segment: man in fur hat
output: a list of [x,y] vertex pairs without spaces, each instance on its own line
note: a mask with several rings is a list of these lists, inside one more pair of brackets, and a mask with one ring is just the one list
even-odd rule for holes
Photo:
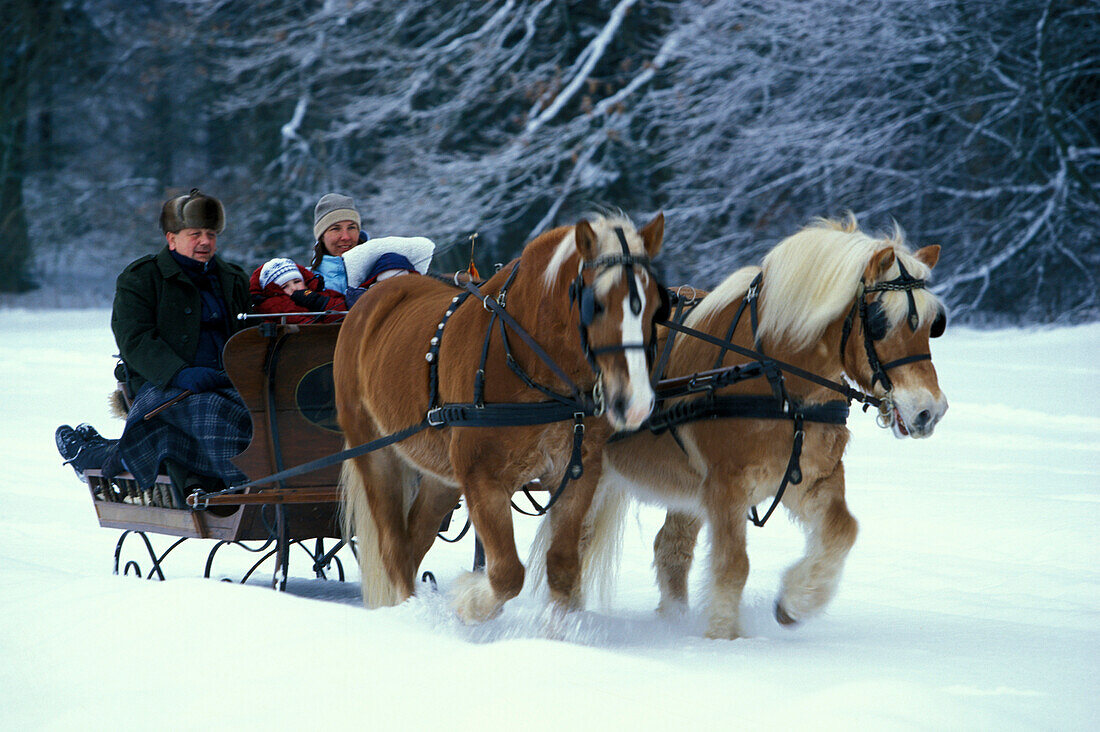
[[[159,221],[167,243],[157,254],[146,255],[127,266],[118,278],[111,322],[122,361],[115,373],[134,397],[122,438],[117,443],[105,440],[89,425],[59,427],[55,436],[60,454],[80,473],[91,467],[101,467],[108,476],[128,469],[143,488],[150,487],[163,464],[181,497],[193,487],[215,488],[244,480],[243,474],[228,460],[246,448],[251,435],[251,417],[224,373],[221,356],[226,340],[242,326],[235,315],[249,310],[249,279],[243,269],[216,256],[218,235],[225,226],[224,209],[218,200],[194,189],[188,194],[173,198],[164,203]],[[185,392],[190,395],[146,422],[143,417],[158,406]]]

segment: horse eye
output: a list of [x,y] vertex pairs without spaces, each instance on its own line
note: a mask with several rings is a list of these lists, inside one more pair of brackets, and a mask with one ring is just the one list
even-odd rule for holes
[[947,320],[946,313],[942,310],[940,310],[930,326],[930,338],[938,338],[944,333]]

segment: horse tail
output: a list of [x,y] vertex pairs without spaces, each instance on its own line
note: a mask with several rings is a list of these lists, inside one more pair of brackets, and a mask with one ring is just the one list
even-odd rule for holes
[[546,555],[549,549],[552,533],[550,515],[544,515],[540,521],[529,551],[525,581],[525,587],[534,594],[546,597],[548,596],[548,588],[546,574]]
[[[611,481],[604,479],[601,483],[585,523],[582,528],[581,555],[582,589],[585,597],[594,597],[601,608],[608,609],[611,605],[618,579],[618,572],[621,564],[622,542],[629,499],[625,491]],[[605,466],[605,475],[609,472]]]
[[[616,586],[622,551],[622,538],[629,499],[624,490],[602,479],[582,527],[580,544],[581,582],[581,597],[595,597],[599,606],[604,609],[610,607]],[[551,516],[546,516],[541,522],[531,546],[529,561],[528,583],[532,591],[545,596],[548,590],[546,579],[546,556],[551,544],[553,531]]]
[[367,490],[359,465],[353,460],[344,460],[340,477],[341,511],[341,523],[344,539],[349,542],[356,537],[356,553],[360,567],[362,596],[364,604],[369,608],[395,605],[406,599],[392,580],[386,567],[379,546],[379,533],[368,501]]

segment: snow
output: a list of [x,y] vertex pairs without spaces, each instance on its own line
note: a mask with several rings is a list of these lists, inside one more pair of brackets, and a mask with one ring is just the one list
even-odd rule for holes
[[[628,523],[622,572],[612,606],[573,614],[553,640],[541,600],[526,594],[508,604],[500,618],[469,628],[456,621],[442,594],[423,593],[400,607],[368,611],[359,604],[356,584],[313,579],[303,558],[292,556],[289,592],[269,590],[270,568],[262,568],[247,586],[200,578],[211,542],[188,541],[165,560],[166,582],[111,574],[118,531],[99,528],[86,489],[59,460],[51,439],[57,424],[90,421],[108,436],[118,436],[122,423],[108,416],[106,397],[113,387],[109,312],[1,310],[0,331],[4,413],[0,445],[0,729],[282,729],[354,724],[374,729],[571,728],[814,729],[1093,729],[1100,709],[1100,511],[1099,324],[1050,330],[950,331],[932,349],[950,409],[932,439],[900,441],[875,426],[871,415],[854,413],[847,467],[849,504],[861,527],[836,598],[825,615],[789,631],[772,620],[771,607],[782,570],[802,552],[802,534],[778,512],[764,529],[750,529],[751,572],[743,604],[748,638],[730,642],[704,639],[699,609],[705,562],[693,571],[693,612],[679,621],[658,619],[649,547],[663,514],[644,507]],[[470,539],[456,545],[436,545],[425,562],[445,591],[470,564]],[[218,556],[226,576],[239,578],[250,563],[225,547]],[[535,532],[535,520],[516,515],[521,553]],[[132,544],[123,556],[149,568]],[[153,535],[160,551],[170,540]]]

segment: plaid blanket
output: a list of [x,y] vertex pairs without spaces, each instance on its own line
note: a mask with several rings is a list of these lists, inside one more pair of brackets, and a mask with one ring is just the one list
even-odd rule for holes
[[248,478],[228,460],[241,453],[251,441],[252,425],[249,411],[234,389],[228,388],[191,395],[145,422],[144,415],[180,394],[182,390],[173,387],[163,390],[147,383],[138,393],[128,415],[126,424],[117,448],[123,464],[135,477],[142,488],[151,488],[164,458],[170,458],[187,466],[194,473],[218,477],[230,485],[246,482]]

